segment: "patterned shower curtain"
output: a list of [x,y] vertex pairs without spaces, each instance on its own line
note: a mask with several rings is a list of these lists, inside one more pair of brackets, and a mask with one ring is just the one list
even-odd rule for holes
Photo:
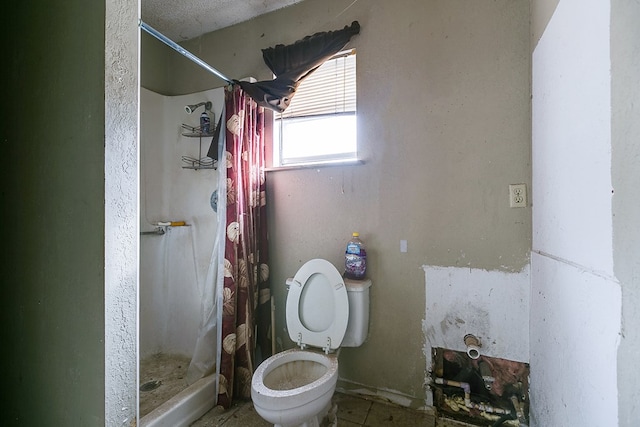
[[270,298],[265,184],[264,123],[264,109],[245,93],[239,85],[231,85],[225,89],[226,131],[226,159],[221,158],[220,167],[227,167],[226,190],[226,231],[224,265],[224,277],[221,330],[221,349],[218,384],[218,404],[228,409],[234,397],[248,400],[251,395],[251,381],[254,370],[256,346],[263,358],[270,356],[271,346],[268,338],[270,323]]

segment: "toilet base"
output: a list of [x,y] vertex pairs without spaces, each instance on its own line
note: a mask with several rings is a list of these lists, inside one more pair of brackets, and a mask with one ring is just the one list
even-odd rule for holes
[[337,403],[333,403],[333,401],[329,403],[330,407],[326,416],[326,424],[322,424],[323,427],[337,427],[337,412],[338,408]]
[[274,424],[274,427],[337,427],[337,404],[330,401],[326,408],[323,409],[320,413],[308,420],[307,420],[300,424],[294,425],[290,425]]

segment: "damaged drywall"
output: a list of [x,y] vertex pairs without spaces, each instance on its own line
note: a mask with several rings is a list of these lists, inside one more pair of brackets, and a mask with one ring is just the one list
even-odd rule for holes
[[[464,352],[468,350],[464,337],[468,334],[473,334],[480,342],[479,351],[480,355],[528,363],[529,359],[529,288],[530,272],[528,266],[520,272],[514,273],[467,268],[453,267],[423,266],[425,274],[426,298],[425,318],[423,322],[423,331],[425,339],[424,352],[426,359],[426,374],[425,383],[428,387],[432,380],[431,373],[433,366],[432,349],[437,347]],[[432,393],[426,393],[427,406],[433,406]]]

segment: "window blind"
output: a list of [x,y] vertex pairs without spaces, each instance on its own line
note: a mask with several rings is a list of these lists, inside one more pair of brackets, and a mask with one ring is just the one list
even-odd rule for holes
[[302,81],[289,106],[279,117],[283,119],[301,117],[347,113],[356,113],[356,59],[355,50],[340,53],[327,61]]

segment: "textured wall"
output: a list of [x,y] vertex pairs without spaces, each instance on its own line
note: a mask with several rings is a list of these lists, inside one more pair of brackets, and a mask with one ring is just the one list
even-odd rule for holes
[[104,229],[100,231],[104,236],[104,308],[105,318],[104,327],[105,369],[104,390],[105,426],[129,426],[137,423],[138,309],[138,254],[139,230],[138,225],[139,145],[138,141],[139,105],[138,55],[139,49],[138,9],[135,0],[108,1],[106,9],[104,87],[105,128],[104,137],[104,162],[95,166],[104,170]]
[[[142,16],[146,23],[159,30],[173,41],[180,42],[197,36],[203,33],[212,31],[212,28],[221,28],[251,19],[255,16],[279,9],[303,0],[253,1],[234,2],[224,1],[193,0],[186,2],[170,2],[154,0],[145,0],[141,2]],[[168,23],[171,29],[166,29]]]

